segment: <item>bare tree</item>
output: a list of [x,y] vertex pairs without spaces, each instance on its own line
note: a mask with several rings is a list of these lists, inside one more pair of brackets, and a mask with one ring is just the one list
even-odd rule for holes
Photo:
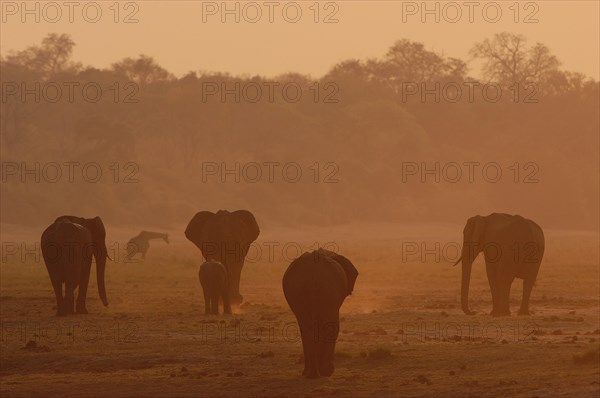
[[538,43],[531,47],[527,46],[526,38],[522,35],[504,32],[495,35],[492,39],[487,39],[475,45],[470,52],[473,57],[484,61],[483,72],[486,79],[505,85],[522,84],[529,82],[539,83],[546,80],[551,73],[557,70],[560,63],[545,45]]

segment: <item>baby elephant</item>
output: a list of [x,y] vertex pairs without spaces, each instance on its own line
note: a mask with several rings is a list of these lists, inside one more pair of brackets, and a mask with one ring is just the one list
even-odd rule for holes
[[310,253],[306,252],[290,264],[283,277],[283,288],[285,297],[298,322],[302,340],[304,355],[304,368],[303,375],[309,378],[316,378],[320,376],[331,376],[335,370],[333,362],[335,346],[339,331],[339,310],[345,298],[352,293],[358,273],[353,264],[345,257],[323,249]]
[[228,291],[228,280],[227,271],[224,265],[220,262],[213,260],[208,260],[200,266],[199,273],[200,282],[203,289],[205,304],[205,314],[219,314],[219,300],[222,298],[224,310],[224,314],[232,314],[231,309]]

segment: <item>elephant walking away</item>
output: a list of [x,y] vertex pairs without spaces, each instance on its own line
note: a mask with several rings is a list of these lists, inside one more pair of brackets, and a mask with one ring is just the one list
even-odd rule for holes
[[[92,255],[95,259],[96,265],[97,283],[100,297],[104,305],[108,307],[108,302],[105,287],[105,268],[108,255],[105,240],[106,233],[104,225],[100,217],[89,219],[71,216],[63,216],[56,219],[43,233],[41,237],[41,247],[43,256],[56,297],[57,315],[64,315],[76,312],[82,314],[88,313],[86,306],[86,297],[91,267]],[[74,300],[74,291],[78,286],[78,293],[76,306]],[[65,289],[63,296],[63,284]]]
[[251,243],[256,240],[260,232],[257,222],[252,213],[246,210],[240,210],[232,212],[220,210],[216,213],[205,211],[198,212],[190,221],[185,231],[185,236],[200,249],[205,260],[215,260],[221,262],[227,270],[229,298],[232,304],[240,304],[243,298],[240,292],[240,280],[242,268]]
[[493,303],[491,315],[496,316],[510,315],[509,296],[511,285],[515,278],[523,279],[523,295],[519,315],[528,315],[531,291],[536,280],[545,249],[545,239],[541,227],[531,220],[519,216],[499,213],[494,213],[487,216],[476,216],[469,218],[463,232],[463,240],[462,255],[454,265],[462,261],[461,296],[461,305],[465,314],[472,315],[468,305],[468,297],[471,271],[473,262],[479,253],[483,251],[485,259],[487,276],[491,291]]
[[228,286],[227,271],[224,265],[217,261],[211,260],[201,264],[199,271],[199,278],[203,291],[205,306],[205,314],[219,314],[219,301],[222,300],[223,304],[223,310],[224,314],[232,314],[229,298]]
[[304,366],[303,375],[309,378],[316,378],[320,376],[331,376],[334,371],[334,354],[339,328],[339,310],[345,298],[353,292],[354,287],[358,272],[352,263],[345,257],[327,250],[321,249],[310,253],[306,252],[292,262],[283,276],[283,289],[285,297],[298,322],[300,330],[304,354]]

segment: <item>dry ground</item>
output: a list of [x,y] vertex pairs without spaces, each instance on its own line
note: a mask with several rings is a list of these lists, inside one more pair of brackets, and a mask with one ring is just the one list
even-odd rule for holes
[[[438,240],[454,256],[446,242],[459,240],[463,226],[379,227],[346,228],[278,229],[263,232],[258,246],[262,253],[244,267],[241,290],[246,302],[231,316],[205,316],[197,271],[201,260],[199,252],[177,232],[173,232],[170,246],[155,240],[145,261],[125,264],[121,258],[107,267],[108,309],[101,306],[93,276],[88,295],[89,314],[55,318],[53,292],[43,263],[30,254],[23,262],[19,256],[3,256],[0,272],[2,337],[1,346],[0,395],[4,397],[38,396],[43,397],[151,397],[155,396],[242,397],[354,396],[361,397],[497,397],[599,397],[600,375],[597,351],[600,343],[598,234],[569,231],[546,231],[546,254],[532,298],[533,316],[493,318],[485,314],[491,310],[491,299],[481,258],[474,265],[470,302],[477,315],[464,316],[459,305],[460,269],[430,254],[422,262],[418,254],[402,259],[403,242],[425,242],[430,250]],[[333,240],[341,253],[350,258],[360,271],[354,294],[344,302],[335,373],[331,378],[308,380],[301,377],[301,348],[295,321],[283,297],[280,280],[298,245],[306,250]],[[138,231],[110,231],[108,241],[124,241]],[[516,313],[520,300],[521,282],[513,283],[511,309]],[[267,242],[277,242],[270,259]],[[576,361],[573,357],[587,353],[589,357]],[[3,239],[7,241],[8,230],[3,228]]]

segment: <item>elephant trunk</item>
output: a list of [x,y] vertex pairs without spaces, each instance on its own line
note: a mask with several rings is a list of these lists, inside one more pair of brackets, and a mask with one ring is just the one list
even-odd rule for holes
[[463,252],[461,257],[462,261],[461,293],[461,306],[464,313],[468,315],[472,315],[476,312],[469,311],[468,300],[468,295],[469,291],[470,281],[472,266],[474,259],[473,253],[469,253],[470,250],[466,248],[466,245],[463,245]]
[[105,284],[105,274],[106,260],[108,256],[106,245],[102,243],[100,251],[95,257],[96,261],[97,282],[99,294],[104,306],[108,306],[108,301],[106,293]]

